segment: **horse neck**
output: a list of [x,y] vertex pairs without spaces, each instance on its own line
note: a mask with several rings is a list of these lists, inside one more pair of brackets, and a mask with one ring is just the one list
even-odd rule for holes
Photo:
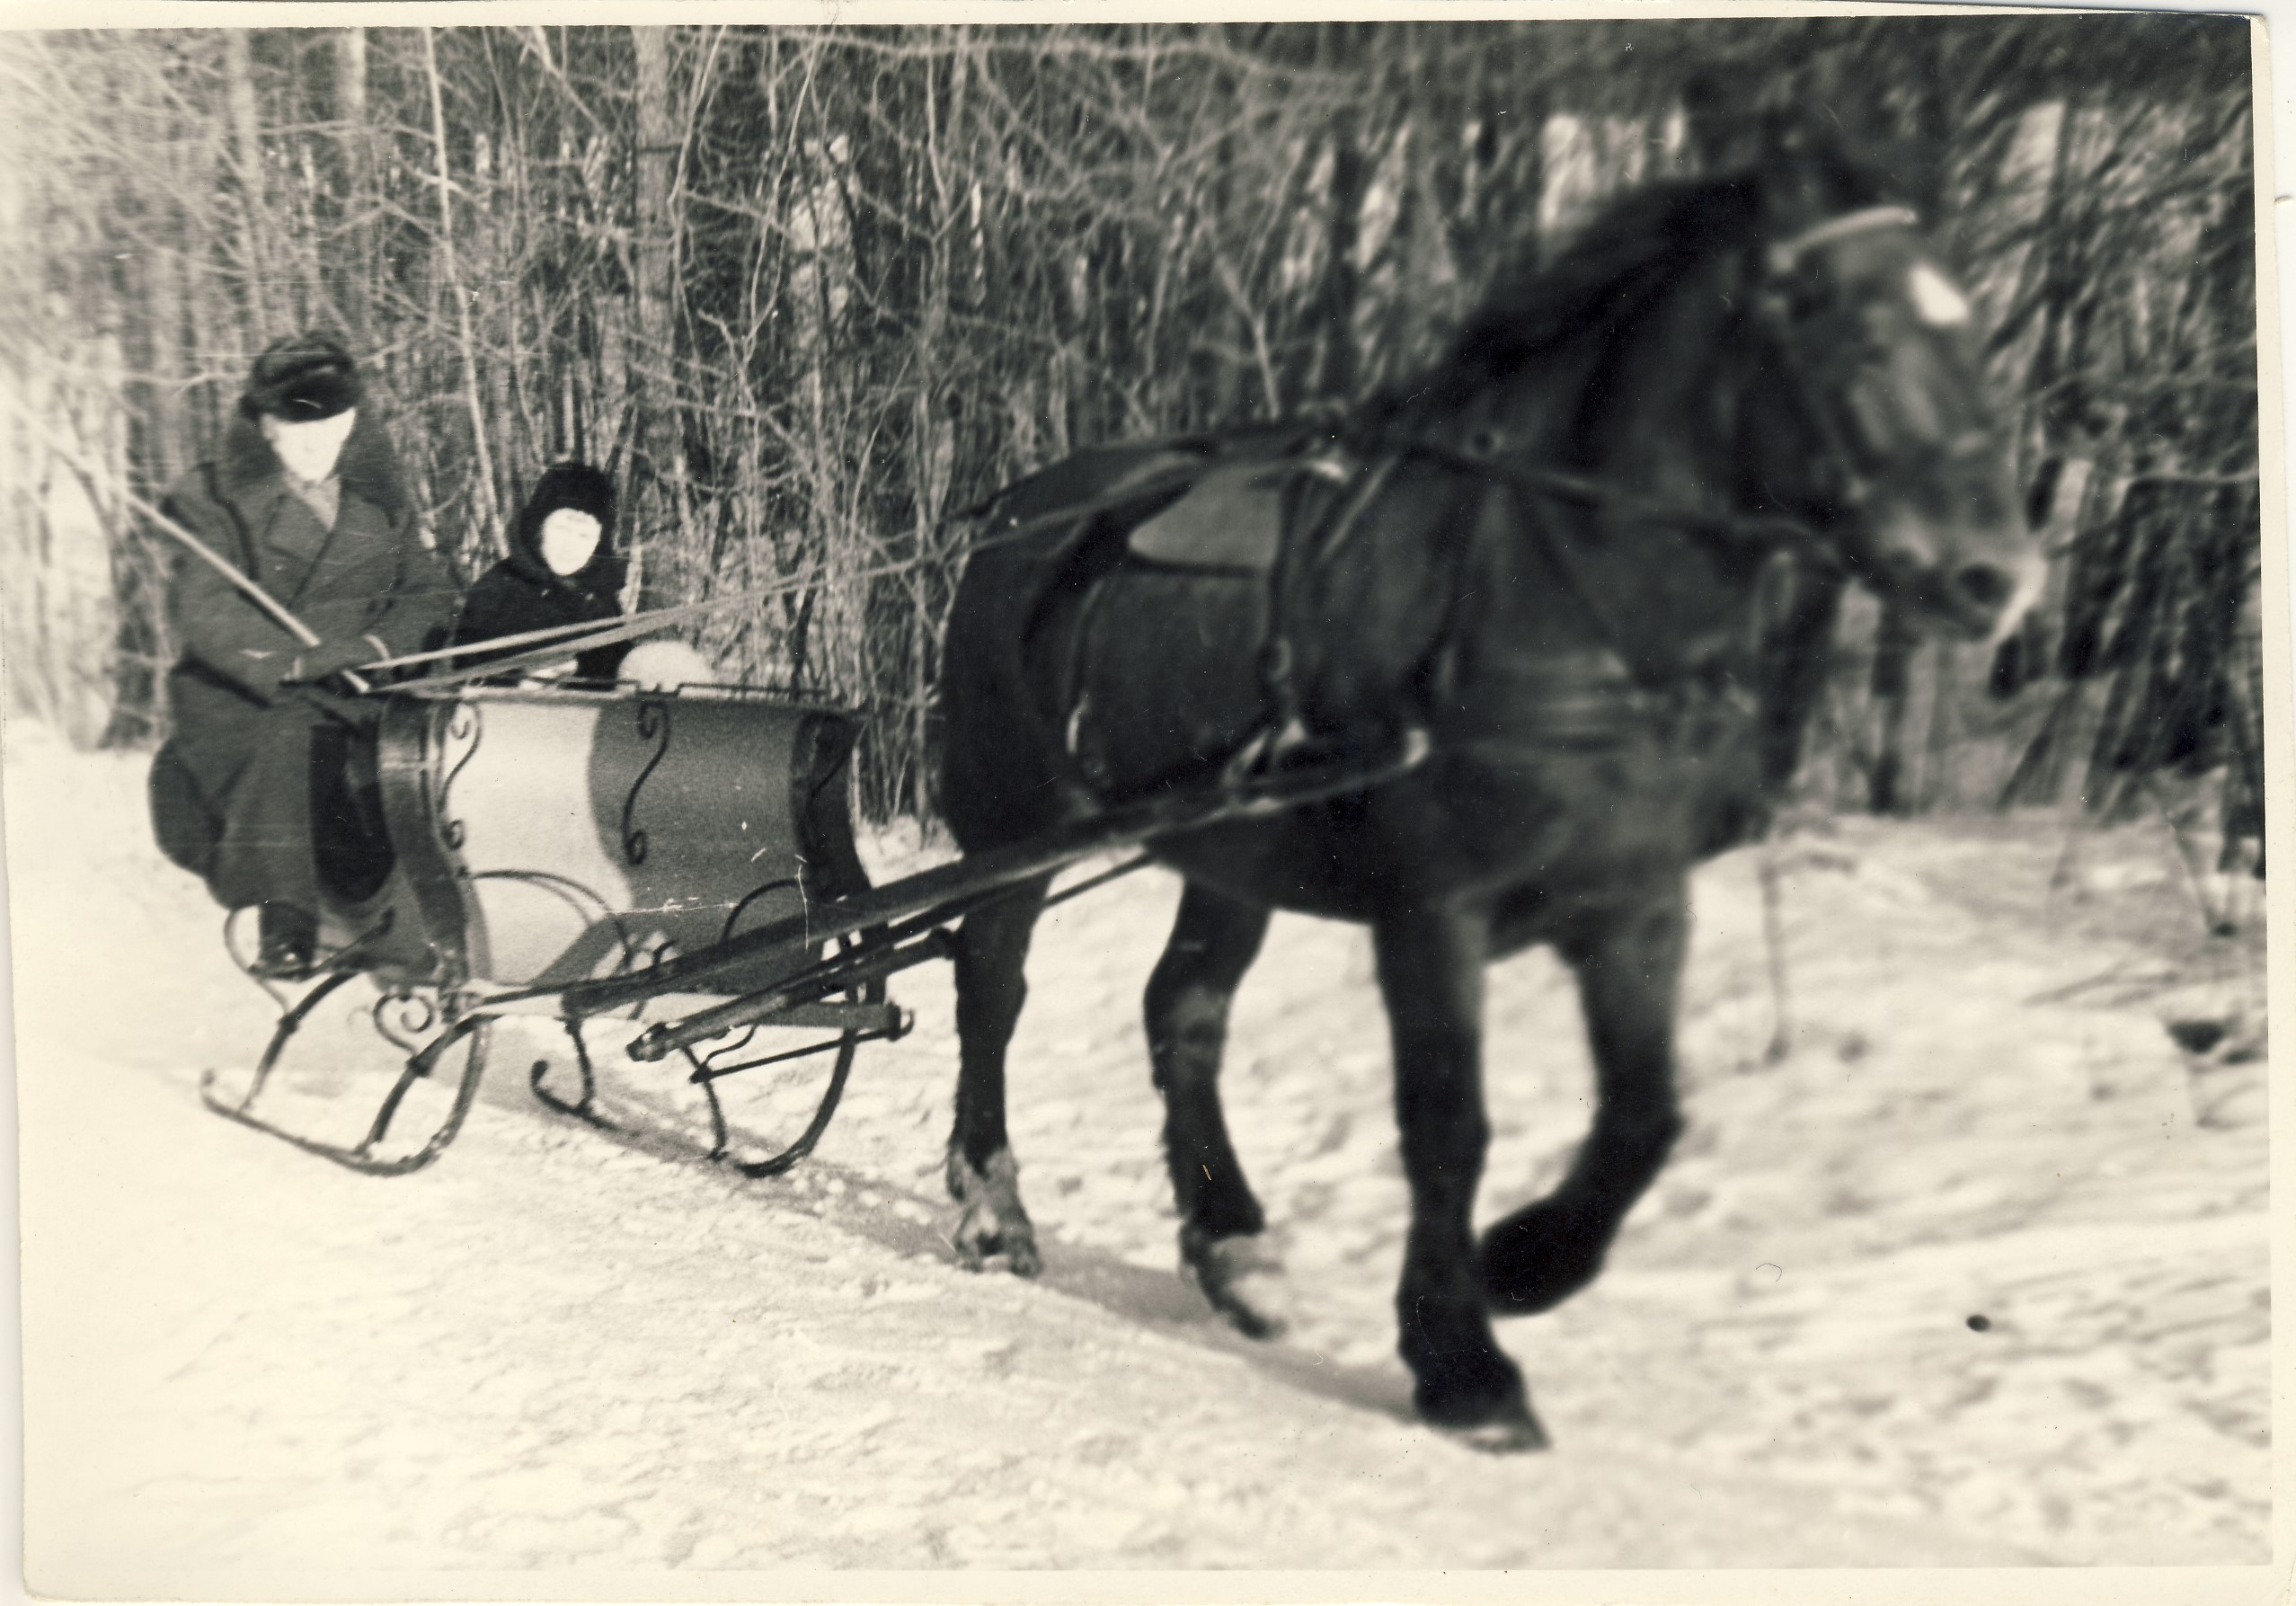
[[[1603,431],[1591,477],[1642,498],[1719,519],[1771,511],[1742,501],[1742,424],[1757,415],[1751,387],[1774,381],[1778,367],[1767,350],[1727,269],[1717,263],[1714,274],[1680,284],[1668,304],[1638,324],[1610,370],[1633,399],[1618,411],[1618,427]],[[1842,588],[1839,580],[1773,555],[1767,559],[1659,519],[1612,520],[1614,583],[1631,583],[1638,563],[1662,566],[1685,582],[1643,591],[1633,617],[1682,645],[1687,656],[1718,649],[1722,664],[1754,698],[1762,781],[1773,791],[1790,782],[1826,679]],[[1795,457],[1822,449],[1813,441]]]
[[[1644,685],[1733,684],[1756,705],[1751,731],[1762,789],[1774,793],[1790,778],[1823,685],[1839,585],[1800,572],[1783,572],[1699,528],[1700,520],[1760,510],[1733,502],[1742,476],[1736,436],[1745,386],[1760,381],[1756,331],[1724,298],[1724,285],[1707,279],[1679,285],[1659,303],[1538,365],[1529,386],[1512,397],[1485,396],[1447,423],[1464,435],[1487,428],[1529,472],[1564,469],[1618,499],[1607,508],[1527,493],[1495,479],[1485,487],[1481,540],[1464,589],[1483,599],[1472,611],[1469,700],[1543,699],[1561,652],[1612,652]],[[1667,519],[1648,510],[1653,501],[1685,516]]]
[[1610,342],[1603,362],[1586,375],[1573,439],[1557,444],[1579,461],[1591,476],[1641,501],[1712,518],[1751,511],[1736,504],[1741,472],[1736,430],[1743,392],[1759,381],[1761,352],[1757,327],[1742,311],[1736,274],[1725,262],[1706,262],[1688,270],[1652,300]]
[[1522,464],[1531,470],[1563,468],[1599,488],[1591,507],[1542,509],[1550,539],[1561,541],[1590,607],[1643,678],[1664,678],[1696,668],[1716,652],[1745,646],[1759,563],[1715,539],[1704,526],[1749,510],[1733,505],[1740,475],[1732,429],[1738,411],[1733,392],[1754,373],[1749,325],[1732,313],[1713,272],[1693,270],[1612,330],[1591,332],[1586,348],[1543,367],[1538,386],[1514,407]]

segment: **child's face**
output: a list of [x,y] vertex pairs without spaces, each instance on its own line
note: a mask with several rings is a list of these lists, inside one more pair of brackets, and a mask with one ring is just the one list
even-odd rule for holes
[[296,422],[266,413],[259,420],[263,436],[286,468],[306,484],[321,484],[332,475],[358,415],[355,408],[324,419]]
[[601,527],[598,519],[588,512],[565,507],[551,512],[544,521],[537,540],[543,560],[554,573],[563,576],[576,574],[589,564],[599,544]]

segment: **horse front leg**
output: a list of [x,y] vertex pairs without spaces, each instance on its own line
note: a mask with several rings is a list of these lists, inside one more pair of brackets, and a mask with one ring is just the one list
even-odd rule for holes
[[1156,1086],[1166,1103],[1164,1141],[1181,1222],[1181,1260],[1215,1309],[1248,1337],[1271,1338],[1284,1329],[1280,1267],[1261,1242],[1264,1215],[1250,1188],[1227,1131],[1218,1084],[1233,995],[1260,948],[1271,918],[1267,908],[1236,900],[1192,880],[1183,892],[1172,935],[1145,991],[1144,1014]]
[[1504,1219],[1486,1233],[1481,1249],[1483,1280],[1494,1312],[1502,1316],[1534,1314],[1552,1308],[1594,1280],[1627,1214],[1660,1170],[1682,1127],[1675,1084],[1674,1024],[1687,924],[1685,887],[1679,878],[1644,901],[1566,935],[1561,949],[1576,972],[1595,1069],[1599,1106],[1569,1174],[1552,1193]]
[[1042,1266],[1032,1225],[1022,1202],[1006,1123],[1006,1056],[1026,997],[1024,966],[1050,881],[1048,877],[1032,882],[965,916],[957,933],[954,963],[961,1066],[945,1176],[952,1196],[964,1207],[952,1242],[962,1264],[974,1269],[1001,1252],[1015,1274],[1033,1277]]
[[1479,1447],[1498,1450],[1543,1449],[1547,1440],[1530,1411],[1520,1370],[1497,1346],[1490,1324],[1470,1227],[1473,1205],[1489,1139],[1480,1078],[1482,982],[1489,939],[1487,918],[1477,912],[1452,909],[1385,919],[1373,931],[1378,976],[1392,1025],[1398,1123],[1413,1211],[1397,1301],[1401,1355],[1415,1376],[1414,1403],[1421,1415],[1436,1425],[1460,1432]]

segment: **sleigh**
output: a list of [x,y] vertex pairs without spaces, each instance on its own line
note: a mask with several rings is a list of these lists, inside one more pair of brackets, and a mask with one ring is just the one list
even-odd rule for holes
[[[710,1130],[705,1156],[756,1177],[786,1172],[813,1149],[834,1115],[861,1044],[901,1037],[911,1020],[886,994],[891,976],[951,954],[952,923],[1020,883],[1129,848],[1133,856],[1060,892],[1071,897],[1144,863],[1156,838],[1362,789],[1417,762],[1418,749],[1378,765],[1216,777],[1124,806],[1096,811],[1034,838],[873,887],[858,859],[847,797],[856,722],[851,710],[761,690],[469,687],[383,696],[373,777],[374,829],[358,851],[323,838],[313,849],[320,894],[318,960],[284,981],[248,961],[239,917],[226,926],[226,948],[279,1005],[278,1024],[251,1075],[207,1074],[201,1097],[214,1112],[357,1171],[390,1176],[429,1166],[456,1140],[474,1105],[501,1023],[523,1016],[550,1022],[572,1052],[565,1068],[537,1058],[527,1077],[533,1095],[552,1111],[600,1128],[626,1130],[632,1116],[606,1107],[592,1039],[610,1034],[632,1060],[680,1067]],[[367,1012],[394,1073],[359,1137],[329,1138],[277,1113],[299,1080],[324,1084],[334,1048],[304,1035],[316,1011],[356,981],[375,989]],[[731,1121],[719,1084],[749,1072],[782,1081],[772,1131]],[[666,1118],[660,1100],[637,1104],[637,1120]]]

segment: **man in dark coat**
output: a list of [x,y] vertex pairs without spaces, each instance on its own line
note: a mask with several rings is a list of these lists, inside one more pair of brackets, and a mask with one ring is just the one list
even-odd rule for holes
[[[558,626],[612,620],[620,617],[625,565],[613,548],[616,497],[611,480],[598,469],[579,462],[564,462],[545,470],[513,523],[509,555],[481,577],[465,600],[454,639],[458,645]],[[627,643],[612,643],[580,653],[573,660],[573,674],[582,679],[613,679],[628,649]],[[486,654],[458,661],[466,664],[484,662]]]
[[317,932],[314,830],[342,837],[359,789],[345,773],[355,755],[370,759],[375,711],[329,678],[384,657],[439,645],[454,609],[455,588],[424,541],[396,459],[348,352],[334,338],[315,332],[275,342],[259,357],[216,457],[202,463],[170,491],[164,510],[234,564],[321,639],[308,647],[204,563],[182,561],[171,582],[168,611],[180,655],[169,679],[173,732],[153,764],[151,799],[156,838],[168,857],[200,876],[226,908],[262,907],[262,970],[288,974],[309,965]]

